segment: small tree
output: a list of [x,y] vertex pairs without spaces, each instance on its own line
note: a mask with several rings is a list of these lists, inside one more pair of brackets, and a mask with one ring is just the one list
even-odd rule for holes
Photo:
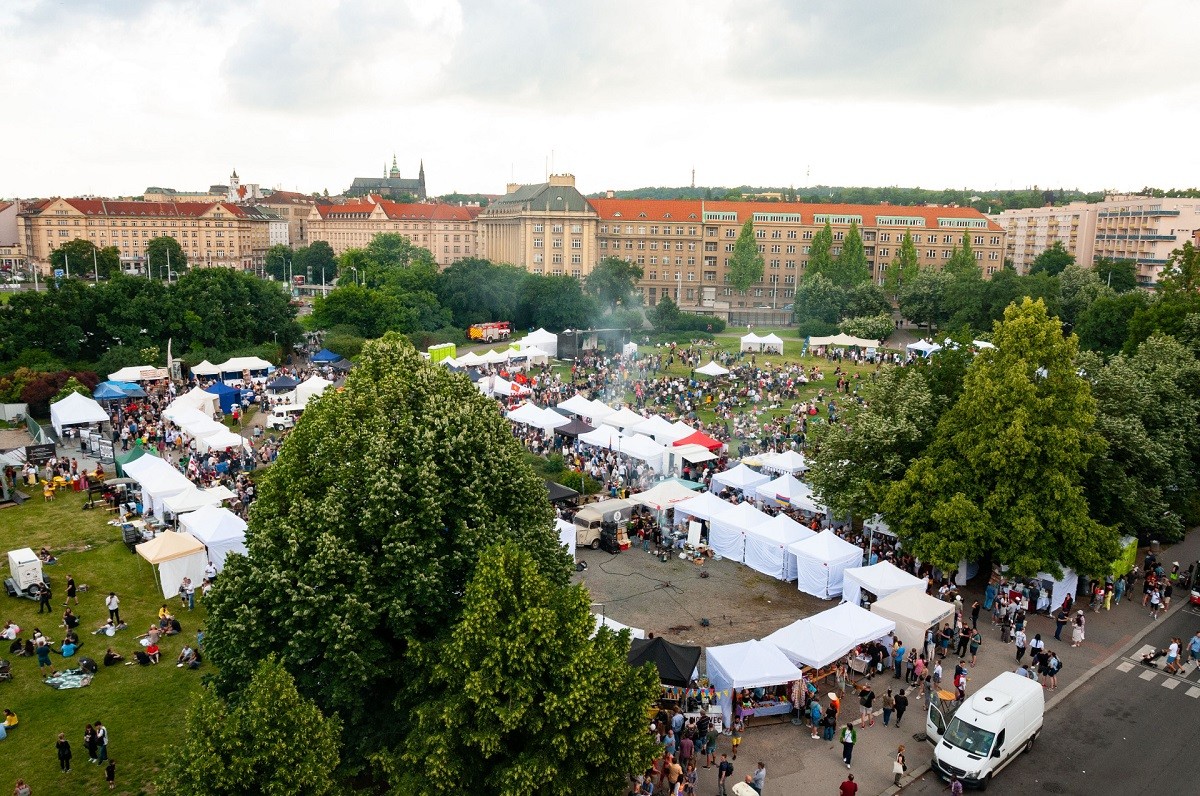
[[1035,257],[1031,264],[1029,274],[1045,273],[1051,276],[1059,274],[1066,268],[1075,263],[1075,257],[1066,249],[1061,241],[1056,241]]
[[817,275],[822,275],[832,280],[831,272],[833,269],[834,263],[831,253],[833,237],[831,226],[827,221],[822,229],[815,233],[810,245],[808,259],[805,269],[805,280]]
[[64,399],[74,392],[87,397],[91,398],[92,392],[74,376],[70,376],[64,385],[53,398],[51,403],[56,403]]
[[744,291],[762,278],[764,269],[764,259],[758,248],[754,233],[752,219],[747,219],[736,241],[733,254],[730,260],[729,273],[732,285],[739,291]]
[[888,266],[885,276],[884,287],[892,297],[897,299],[902,289],[914,279],[920,267],[919,256],[910,232],[906,229],[897,255]]
[[1196,249],[1192,242],[1188,241],[1181,248],[1172,251],[1165,266],[1159,276],[1159,285],[1162,292],[1166,294],[1179,293],[1194,293],[1200,286],[1200,250]]
[[71,277],[89,279],[98,274],[102,278],[107,278],[120,271],[120,250],[113,246],[99,248],[90,241],[80,238],[76,238],[64,243],[50,252],[50,263],[53,268],[63,270],[65,275],[68,270]]
[[839,328],[845,333],[863,338],[877,340],[886,340],[895,330],[895,322],[890,314],[883,313],[872,316],[860,316],[846,319],[839,324]]
[[619,305],[628,305],[635,291],[636,283],[643,277],[643,269],[639,265],[615,256],[608,256],[595,266],[585,279],[585,288],[588,293],[596,296],[603,305],[612,311]]
[[863,242],[857,223],[852,223],[843,240],[841,249],[835,261],[833,282],[842,288],[851,288],[862,283],[871,281],[871,273],[866,257]]
[[321,796],[341,791],[332,776],[339,763],[340,718],[323,715],[314,703],[299,694],[290,675],[275,658],[267,658],[259,664],[249,684],[227,703],[206,687],[197,696],[187,715],[186,727],[172,747],[158,785],[159,792],[171,794],[201,793],[213,796],[239,796],[250,793],[278,796]]
[[954,247],[951,256],[944,266],[943,271],[957,278],[975,276],[981,274],[981,270],[976,260],[969,233],[964,232],[961,247]]
[[188,268],[188,260],[186,254],[177,240],[173,237],[165,235],[150,239],[146,245],[145,259],[151,276],[155,275],[154,269],[159,269],[164,277],[170,276],[175,277]]

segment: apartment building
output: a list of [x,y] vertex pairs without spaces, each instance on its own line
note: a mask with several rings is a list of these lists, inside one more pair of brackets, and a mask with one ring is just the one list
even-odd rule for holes
[[996,219],[1008,232],[1008,254],[1019,271],[1026,272],[1033,259],[1057,240],[1062,242],[1081,264],[1089,265],[1099,258],[1135,261],[1138,281],[1145,286],[1153,285],[1171,253],[1193,237],[1194,231],[1200,227],[1200,199],[1158,198],[1128,195],[1113,195],[1096,204],[1072,203],[1066,206],[1003,211]]
[[[640,284],[646,304],[652,306],[667,295],[682,306],[721,309],[778,308],[791,302],[807,263],[812,238],[828,221],[834,234],[832,252],[836,255],[852,223],[860,228],[867,262],[876,280],[881,281],[890,262],[897,256],[905,230],[912,235],[922,266],[941,267],[969,233],[976,258],[986,278],[1002,268],[1005,248],[1003,228],[973,209],[952,207],[901,207],[886,205],[831,205],[687,200],[683,201],[604,198],[590,201],[598,216],[597,257],[616,256],[641,264],[645,276]],[[764,262],[764,277],[740,296],[730,283],[729,264],[736,241],[746,220],[751,220]]]
[[329,200],[291,191],[275,191],[254,202],[255,206],[266,208],[286,223],[286,240],[281,241],[294,249],[309,245],[308,223],[313,207],[319,204],[333,204]]
[[256,270],[267,247],[269,218],[227,202],[200,203],[119,201],[57,198],[33,203],[23,208],[18,217],[25,253],[30,262],[44,271],[48,270],[50,253],[63,243],[76,238],[86,239],[99,247],[116,246],[124,266],[145,269],[145,245],[155,237],[170,236],[178,240],[192,267],[225,267]]
[[550,175],[548,182],[529,185],[509,184],[505,195],[492,201],[477,217],[481,255],[495,262],[514,264],[538,274],[585,277],[602,256],[597,247],[598,214],[587,198],[576,189],[574,176],[569,174]]
[[310,243],[320,240],[326,241],[338,255],[350,248],[365,248],[376,234],[395,232],[407,237],[413,244],[430,250],[439,266],[443,268],[460,259],[480,256],[475,220],[480,211],[479,207],[424,203],[395,203],[378,196],[369,196],[365,201],[336,205],[315,205],[310,208],[308,218],[308,238]]

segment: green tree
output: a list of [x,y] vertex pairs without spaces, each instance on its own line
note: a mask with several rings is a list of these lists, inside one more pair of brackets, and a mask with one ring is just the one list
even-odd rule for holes
[[1200,251],[1195,248],[1191,241],[1187,241],[1181,248],[1172,251],[1158,279],[1159,288],[1164,294],[1183,293],[1195,293],[1200,286]]
[[92,279],[98,270],[100,278],[108,278],[112,275],[120,272],[120,258],[119,249],[113,246],[99,248],[90,241],[80,238],[75,238],[60,245],[50,253],[51,268],[69,271],[71,278]]
[[974,253],[969,232],[964,232],[961,247],[954,247],[951,256],[943,267],[943,271],[955,277],[967,277],[981,275],[981,270]]
[[1075,263],[1075,257],[1065,247],[1061,241],[1056,240],[1033,259],[1028,274],[1044,273],[1050,276],[1058,275],[1066,268]]
[[888,294],[897,299],[902,288],[914,279],[920,268],[919,256],[910,232],[906,229],[896,256],[889,265],[885,273],[884,287]]
[[1015,576],[1031,576],[1041,571],[1055,573],[1065,566],[1081,572],[1102,572],[1117,554],[1117,532],[1091,519],[1083,488],[1083,476],[1091,459],[1104,451],[1104,440],[1094,429],[1096,409],[1087,382],[1076,373],[1076,338],[1063,336],[1060,323],[1048,316],[1044,303],[1027,300],[1009,307],[994,333],[995,348],[979,351],[967,372],[961,397],[941,418],[929,447],[908,469],[903,479],[889,487],[882,511],[910,553],[945,570],[961,562],[992,560],[1010,565]]
[[463,594],[485,548],[510,539],[533,555],[543,575],[556,584],[566,584],[571,566],[552,530],[553,518],[542,483],[524,460],[524,450],[490,398],[485,398],[467,378],[425,362],[402,336],[392,333],[366,344],[342,391],[329,392],[310,405],[272,466],[259,481],[259,496],[251,513],[247,557],[232,556],[208,600],[211,623],[206,645],[216,669],[214,680],[224,696],[246,687],[257,664],[273,650],[296,680],[298,691],[343,720],[349,769],[358,771],[371,754],[400,746],[415,707],[426,698],[401,671],[407,671],[411,643],[436,640],[459,620]]
[[657,331],[671,330],[677,328],[680,311],[671,296],[663,296],[658,302],[648,313],[648,319]]
[[92,390],[83,384],[74,376],[70,376],[63,386],[50,402],[55,403],[64,399],[74,392],[89,398],[92,398]]
[[338,262],[332,248],[328,242],[321,240],[317,240],[295,252],[292,265],[292,276],[305,276],[310,283],[320,283],[323,276],[326,284],[334,283],[338,274]]
[[461,617],[444,643],[418,647],[415,657],[429,674],[402,756],[387,766],[392,794],[434,791],[444,793],[485,793],[509,796],[546,792],[609,796],[628,783],[629,772],[645,770],[657,750],[642,721],[660,690],[658,673],[651,664],[635,670],[628,665],[629,636],[604,630],[595,634],[589,594],[582,585],[562,585],[559,578],[544,578],[530,554],[509,542],[485,552],[467,589]]
[[1115,260],[1108,258],[1101,258],[1096,260],[1094,269],[1099,281],[1118,293],[1122,293],[1134,290],[1138,285],[1135,261],[1127,259]]
[[871,280],[871,272],[866,257],[862,239],[857,223],[852,222],[850,228],[845,234],[840,251],[835,260],[832,279],[837,286],[849,289]]
[[523,283],[520,317],[528,320],[524,325],[543,327],[552,331],[572,328],[586,328],[598,317],[599,313],[594,299],[584,293],[579,280],[569,276],[547,276],[528,273]]
[[598,298],[602,305],[613,311],[619,305],[628,305],[635,292],[636,284],[643,276],[643,269],[634,263],[615,256],[608,256],[595,266],[585,279],[585,290]]
[[239,796],[250,793],[272,796],[321,796],[342,792],[333,775],[339,761],[340,720],[335,716],[324,716],[312,701],[301,696],[285,667],[272,657],[259,662],[246,688],[226,701],[206,687],[198,694],[188,712],[183,730],[171,747],[158,783],[159,793],[202,793],[214,796]]
[[164,235],[150,239],[146,245],[146,261],[151,277],[159,278],[159,271],[162,277],[174,279],[187,270],[188,264],[187,257],[178,241],[173,236]]
[[1082,349],[1111,355],[1120,351],[1129,337],[1129,328],[1131,320],[1139,311],[1144,309],[1148,303],[1145,294],[1139,291],[1116,294],[1105,290],[1080,315],[1075,327]]
[[338,284],[364,284],[367,271],[376,266],[363,248],[350,248],[343,251],[338,260],[336,269],[338,274]]
[[895,330],[895,321],[890,313],[881,313],[876,315],[850,317],[840,322],[839,327],[845,333],[863,338],[877,340],[886,340]]
[[1172,289],[1161,292],[1151,301],[1144,306],[1137,308],[1128,323],[1128,332],[1123,350],[1128,354],[1132,354],[1139,345],[1156,332],[1178,338],[1182,334],[1189,318],[1194,314],[1200,312],[1200,294],[1190,291]]
[[808,257],[804,275],[805,280],[817,275],[822,275],[836,284],[833,279],[834,261],[831,253],[833,241],[833,236],[831,224],[827,221],[822,229],[817,231],[811,240]]
[[764,258],[758,249],[758,245],[754,233],[752,219],[747,219],[735,243],[733,252],[730,260],[728,273],[732,284],[737,291],[745,291],[753,284],[762,279],[764,268]]
[[954,279],[950,274],[929,268],[922,268],[910,282],[902,287],[899,299],[899,308],[904,318],[916,324],[926,326],[932,331],[948,319],[946,302],[948,289]]
[[843,317],[875,316],[881,314],[891,314],[893,308],[883,288],[870,281],[858,283],[845,291],[846,301],[842,313]]
[[798,322],[817,321],[829,324],[836,324],[840,320],[848,302],[845,290],[833,284],[831,280],[822,273],[813,274],[809,273],[796,290],[794,310]]
[[528,323],[517,323],[523,283],[527,274],[524,270],[510,265],[494,264],[485,259],[467,258],[454,262],[441,273],[437,286],[437,294],[442,304],[451,311],[455,325],[463,329],[474,323],[493,321],[511,321],[522,327]]
[[288,262],[294,257],[294,252],[289,246],[282,244],[277,244],[270,247],[267,251],[264,258],[264,269],[266,274],[278,281],[286,282],[288,278]]
[[1098,276],[1096,271],[1077,264],[1073,264],[1066,267],[1058,276],[1061,307],[1060,316],[1065,324],[1076,325],[1084,311],[1098,298],[1109,291]]

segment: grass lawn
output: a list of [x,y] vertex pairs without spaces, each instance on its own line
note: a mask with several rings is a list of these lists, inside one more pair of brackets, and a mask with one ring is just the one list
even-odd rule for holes
[[[89,688],[59,691],[43,684],[34,659],[4,655],[12,664],[15,679],[0,684],[0,707],[13,709],[21,723],[0,745],[0,788],[11,788],[17,777],[25,778],[35,794],[108,794],[102,768],[88,763],[82,740],[84,725],[101,719],[110,732],[109,757],[117,762],[117,794],[152,793],[151,784],[163,755],[183,730],[184,713],[204,671],[177,669],[173,662],[186,640],[193,641],[206,613],[198,603],[195,613],[180,609],[178,598],[168,601],[183,625],[183,635],[162,638],[162,663],[156,666],[102,666]],[[102,510],[82,511],[83,497],[73,492],[61,493],[57,500],[46,504],[39,492],[22,506],[0,510],[0,550],[47,546],[58,556],[59,564],[45,568],[53,590],[55,614],[38,616],[36,602],[0,595],[3,605],[0,619],[15,621],[27,634],[36,626],[57,643],[62,639],[61,617],[66,575],[72,574],[77,585],[88,584],[89,591],[79,593],[81,652],[100,662],[108,645],[131,661],[138,644],[135,638],[149,626],[164,600],[149,564],[123,546],[118,529],[105,523],[112,516]],[[130,626],[112,638],[89,634],[108,617],[103,598],[115,590],[121,599],[121,616]],[[73,750],[72,773],[60,774],[54,745],[58,732],[65,732]],[[63,659],[52,654],[52,663],[61,667]]]

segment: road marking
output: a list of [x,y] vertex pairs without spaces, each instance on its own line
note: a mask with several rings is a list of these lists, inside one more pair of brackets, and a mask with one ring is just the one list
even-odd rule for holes
[[1188,689],[1185,693],[1187,697],[1195,698],[1200,697],[1200,687],[1193,686]]
[[1167,678],[1160,684],[1165,688],[1169,690],[1173,690],[1179,685],[1179,681],[1173,678]]
[[1153,671],[1145,671],[1140,674],[1138,678],[1149,681],[1153,679],[1157,673]]
[[1119,672],[1126,673],[1134,668],[1134,664],[1128,662],[1124,662],[1117,665],[1116,668]]

